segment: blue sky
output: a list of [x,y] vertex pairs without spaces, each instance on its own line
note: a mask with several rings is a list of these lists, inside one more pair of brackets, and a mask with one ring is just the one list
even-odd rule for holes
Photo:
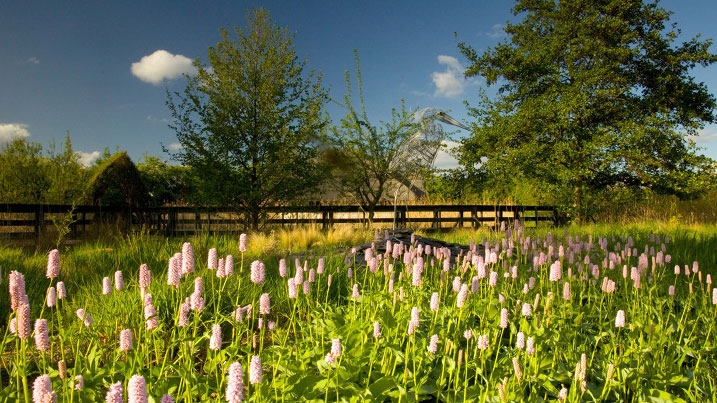
[[[512,0],[478,1],[306,1],[32,1],[0,1],[0,143],[19,136],[48,148],[52,141],[60,148],[68,131],[74,148],[89,162],[107,147],[112,151],[125,149],[136,162],[145,154],[169,158],[161,149],[176,144],[176,135],[167,127],[169,114],[166,104],[166,91],[181,91],[186,83],[180,74],[191,71],[190,61],[198,57],[206,61],[206,50],[219,41],[219,27],[245,26],[247,9],[264,6],[278,25],[295,32],[295,46],[299,58],[307,58],[308,68],[322,72],[324,84],[331,88],[332,98],[341,99],[345,91],[344,71],[354,69],[353,49],[359,52],[368,117],[375,123],[389,119],[391,107],[399,107],[403,98],[409,108],[438,107],[464,123],[470,121],[463,102],[476,103],[478,90],[485,85],[480,79],[465,80],[461,75],[466,63],[457,50],[457,41],[465,41],[480,52],[504,39],[500,27],[511,18]],[[682,30],[684,40],[701,33],[703,38],[717,38],[717,0],[662,0],[660,5],[674,12],[672,19]],[[706,155],[717,159],[717,126],[709,126],[695,139]],[[695,78],[717,94],[717,66],[692,71]],[[329,110],[336,121],[345,113],[335,106]],[[436,164],[446,166],[443,155]]]

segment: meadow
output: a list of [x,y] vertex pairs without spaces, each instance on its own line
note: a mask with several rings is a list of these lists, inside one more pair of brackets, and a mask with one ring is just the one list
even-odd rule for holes
[[[457,257],[419,243],[389,243],[383,231],[303,229],[234,237],[202,235],[188,239],[166,239],[139,234],[52,250],[31,251],[0,246],[0,315],[2,359],[0,363],[0,401],[15,402],[261,402],[265,401],[304,402],[550,402],[615,401],[688,402],[717,401],[717,289],[711,283],[717,272],[717,228],[654,223],[525,229],[516,221],[500,228],[421,234],[468,246],[470,251]],[[372,241],[376,247],[363,250],[359,265],[351,246]],[[386,254],[378,253],[378,245],[386,246]]]

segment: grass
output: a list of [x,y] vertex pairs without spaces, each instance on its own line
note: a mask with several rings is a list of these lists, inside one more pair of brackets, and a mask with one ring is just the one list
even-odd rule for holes
[[[32,324],[39,318],[48,320],[49,347],[38,350],[34,331],[24,339],[3,327],[0,401],[30,401],[36,379],[46,374],[59,402],[101,401],[119,383],[124,399],[134,398],[139,383],[154,402],[171,395],[174,401],[236,401],[238,389],[245,401],[446,401],[716,401],[717,347],[714,334],[717,311],[711,279],[715,274],[717,239],[715,227],[645,223],[626,226],[598,225],[560,229],[509,227],[503,231],[486,229],[421,234],[456,243],[479,245],[471,256],[447,258],[416,243],[359,268],[343,253],[355,244],[374,240],[374,233],[343,229],[325,232],[313,228],[248,235],[247,251],[240,252],[238,238],[203,235],[186,240],[155,238],[142,233],[123,239],[78,245],[60,252],[60,277],[46,279],[47,254],[0,248],[3,285],[13,270],[23,274]],[[192,246],[194,270],[182,275],[178,287],[167,285],[170,257],[182,252],[185,241]],[[233,255],[234,273],[223,278],[207,265],[211,248],[223,259]],[[50,308],[45,304],[46,290],[63,280],[69,295]],[[19,314],[11,310],[7,285],[0,292],[0,323],[8,323]],[[103,277],[115,285],[115,272],[122,272],[124,286],[103,295]],[[229,367],[238,362],[243,380],[240,390],[228,376]],[[151,269],[149,288],[141,289],[138,271],[143,263]],[[132,349],[120,350],[120,333],[131,333]],[[94,321],[86,326],[76,313],[82,308]],[[259,282],[258,263],[264,263],[264,282]],[[619,311],[625,316],[625,327],[617,327]]]

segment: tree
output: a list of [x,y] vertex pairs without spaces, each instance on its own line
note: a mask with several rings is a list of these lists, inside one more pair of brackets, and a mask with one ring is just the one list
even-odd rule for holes
[[339,188],[351,194],[368,211],[369,221],[373,220],[375,208],[384,197],[392,180],[395,185],[408,181],[423,167],[404,153],[401,146],[420,130],[421,126],[416,120],[416,111],[408,112],[403,101],[400,110],[392,109],[391,122],[380,122],[379,126],[372,125],[367,116],[363,98],[362,83],[358,58],[355,53],[356,73],[360,110],[353,107],[350,76],[347,70],[346,74],[347,92],[344,97],[344,107],[349,111],[341,121],[340,126],[333,126],[333,148],[330,152],[334,161],[335,175]]
[[88,170],[80,163],[78,154],[73,151],[69,132],[66,132],[64,148],[60,152],[56,152],[54,142],[50,144],[49,151],[49,157],[45,162],[47,175],[50,182],[50,186],[44,197],[44,202],[52,204],[72,204],[81,202],[86,188],[89,175]]
[[44,203],[46,194],[51,185],[51,181],[46,170],[46,162],[42,154],[42,146],[38,143],[27,142],[23,139],[17,139],[5,144],[0,151],[0,200],[5,203]]
[[189,170],[185,167],[176,165],[169,165],[167,162],[156,156],[144,155],[143,161],[139,162],[137,166],[141,179],[148,191],[152,204],[158,206],[182,203],[186,203],[188,198],[188,188],[191,187]]
[[307,61],[299,61],[293,43],[293,37],[286,28],[277,28],[266,11],[259,9],[248,13],[248,25],[242,29],[234,27],[235,38],[227,29],[221,29],[221,42],[208,50],[208,66],[195,60],[196,76],[187,76],[187,86],[183,93],[168,94],[168,104],[173,120],[172,128],[183,148],[171,156],[193,169],[201,180],[199,184],[203,203],[207,205],[230,205],[245,213],[252,228],[258,230],[265,206],[285,204],[310,194],[317,188],[323,176],[319,156],[319,144],[327,123],[323,108],[328,95],[315,72],[303,73]]
[[468,170],[478,170],[495,180],[518,176],[531,181],[568,201],[577,220],[586,218],[586,195],[615,185],[651,189],[684,197],[699,190],[700,174],[708,168],[709,160],[696,154],[696,146],[689,138],[707,122],[714,122],[715,99],[704,84],[695,82],[688,72],[697,65],[707,66],[717,61],[717,56],[709,52],[711,40],[701,41],[699,36],[679,45],[674,44],[680,32],[675,26],[665,29],[670,13],[656,4],[644,4],[640,1],[606,0],[517,0],[512,12],[523,17],[521,22],[507,24],[505,31],[510,39],[479,55],[470,45],[459,43],[459,49],[471,64],[464,74],[484,77],[489,85],[500,84],[497,95],[493,100],[484,95],[478,105],[469,112],[477,118],[473,136],[463,142],[459,160]]

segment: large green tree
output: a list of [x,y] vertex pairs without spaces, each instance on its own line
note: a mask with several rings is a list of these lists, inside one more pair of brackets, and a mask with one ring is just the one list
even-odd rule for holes
[[322,178],[319,154],[319,140],[328,121],[322,109],[328,96],[317,73],[305,71],[306,62],[298,59],[293,42],[294,35],[285,28],[278,28],[264,9],[249,11],[247,25],[233,30],[221,29],[221,41],[208,49],[208,65],[196,60],[194,64],[198,71],[195,76],[187,76],[187,85],[183,93],[168,94],[168,104],[174,121],[171,126],[183,148],[172,154],[173,158],[194,169],[199,179],[203,203],[207,205],[231,205],[246,214],[251,228],[258,228],[262,222],[264,206],[287,203],[312,193]]
[[467,43],[459,43],[459,49],[470,63],[465,76],[483,76],[489,85],[498,84],[496,97],[483,96],[478,106],[470,110],[476,119],[472,136],[463,142],[459,160],[469,170],[477,170],[497,181],[519,177],[562,197],[575,219],[586,217],[588,195],[611,186],[619,185],[687,196],[699,190],[699,174],[710,161],[698,155],[691,139],[706,122],[714,122],[715,99],[703,83],[696,82],[689,72],[697,65],[706,66],[716,61],[717,57],[708,50],[712,42],[699,37],[677,44],[680,32],[674,24],[668,27],[670,13],[655,3],[645,4],[641,1],[609,0],[518,0],[511,11],[523,20],[505,25],[508,39],[480,54]]
[[373,220],[375,208],[386,196],[389,191],[397,191],[400,186],[412,186],[411,179],[424,168],[417,159],[411,158],[403,147],[421,128],[420,124],[416,119],[416,111],[407,111],[403,102],[400,109],[392,109],[390,122],[381,122],[377,125],[371,123],[366,112],[363,96],[363,90],[358,55],[355,56],[359,107],[354,105],[350,75],[346,72],[347,91],[344,97],[344,103],[347,113],[341,120],[339,126],[333,126],[332,149],[327,151],[334,168],[334,178],[342,193],[350,195],[367,210],[369,221]]

